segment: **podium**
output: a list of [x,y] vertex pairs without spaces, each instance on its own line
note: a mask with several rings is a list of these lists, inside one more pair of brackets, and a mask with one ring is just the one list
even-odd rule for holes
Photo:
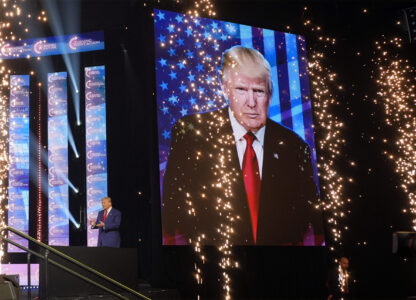
[[[136,290],[138,285],[138,250],[134,248],[86,247],[72,246],[70,247],[53,247],[56,249],[109,277],[123,284],[132,289]],[[91,295],[106,294],[106,292],[91,284],[80,279],[75,276],[48,263],[46,275],[45,264],[41,262],[39,279],[40,285],[40,296],[44,298],[53,297],[69,297]],[[49,258],[79,273],[84,276],[97,282],[115,291],[121,292],[121,289],[114,285],[64,259],[58,257],[54,254],[50,253]],[[45,281],[46,276],[47,275],[47,285]]]

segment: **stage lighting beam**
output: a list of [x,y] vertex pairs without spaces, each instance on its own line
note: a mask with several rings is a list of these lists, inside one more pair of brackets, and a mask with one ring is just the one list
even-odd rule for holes
[[[67,32],[78,32],[80,28],[79,22],[76,21],[79,20],[80,9],[80,5],[79,1],[67,1],[71,3],[64,7],[65,14],[63,15],[64,19],[63,22],[56,3],[56,2],[49,0],[43,0],[42,3],[47,10],[50,17],[51,27],[55,36],[64,36],[64,24]],[[63,54],[62,56],[72,84],[73,92],[73,102],[78,126],[81,126],[80,117],[79,85],[80,80],[79,76],[80,66],[80,55],[78,54]]]
[[71,147],[77,159],[78,158],[80,157],[77,149],[76,146],[71,129],[69,123],[68,126],[68,139]]

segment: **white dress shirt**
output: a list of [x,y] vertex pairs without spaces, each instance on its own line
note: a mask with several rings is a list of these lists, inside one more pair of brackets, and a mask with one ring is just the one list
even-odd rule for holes
[[112,208],[112,206],[110,206],[107,210],[107,217]]
[[[237,121],[229,106],[229,116],[233,132],[235,138],[237,151],[240,165],[241,170],[242,168],[243,160],[247,142],[244,136],[248,131]],[[257,160],[259,166],[260,178],[262,178],[263,155],[264,151],[264,142],[265,126],[264,126],[255,132],[252,132],[256,138],[253,142],[253,147],[256,154]]]

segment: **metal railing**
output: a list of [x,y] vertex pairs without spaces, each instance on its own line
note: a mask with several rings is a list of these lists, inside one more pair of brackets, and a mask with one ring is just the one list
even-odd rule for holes
[[2,235],[0,235],[0,239],[1,239],[25,251],[28,253],[28,283],[30,286],[30,256],[33,255],[43,260],[45,267],[45,286],[46,296],[47,298],[48,276],[47,268],[49,263],[103,290],[121,299],[128,300],[130,299],[126,297],[79,273],[49,258],[49,253],[53,253],[58,256],[101,278],[108,282],[113,284],[126,291],[142,299],[151,300],[151,299],[105,275],[90,267],[67,255],[53,248],[10,226],[5,226],[0,229],[0,231],[10,231],[23,238],[45,249],[45,254],[43,255],[37,252],[27,248],[17,243]]

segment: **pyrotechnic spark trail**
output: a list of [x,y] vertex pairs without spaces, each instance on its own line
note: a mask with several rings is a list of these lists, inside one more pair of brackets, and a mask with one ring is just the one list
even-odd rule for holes
[[[33,21],[47,22],[47,18],[44,11],[34,12],[27,12],[26,9],[27,2],[23,0],[1,0],[0,5],[0,48],[3,54],[7,54],[8,44],[12,42],[21,40],[25,35],[29,34],[29,29]],[[8,154],[9,142],[8,136],[9,120],[9,107],[8,103],[9,87],[9,76],[15,72],[5,64],[5,61],[0,59],[0,149],[0,228],[6,224],[6,219],[8,196],[8,182],[9,160]],[[1,272],[1,264],[4,253],[4,244],[0,243],[0,274]],[[1,234],[6,234],[6,232],[1,232]]]
[[[311,94],[314,105],[313,109],[315,117],[316,126],[316,130],[322,138],[318,139],[318,171],[321,189],[321,206],[323,210],[327,228],[327,232],[330,232],[331,237],[326,237],[326,241],[332,251],[340,250],[343,244],[342,235],[345,230],[349,227],[344,225],[345,221],[343,220],[349,212],[349,204],[352,199],[347,199],[344,192],[346,179],[338,169],[339,164],[346,142],[344,135],[343,128],[344,124],[340,117],[335,112],[340,104],[339,100],[339,96],[344,87],[337,82],[337,74],[331,69],[328,59],[335,51],[336,39],[323,36],[320,27],[312,24],[310,20],[306,20],[304,24],[305,29],[315,38],[308,40],[309,48],[308,72],[311,84]],[[348,178],[348,182],[353,182],[353,178]]]
[[[231,299],[231,279],[228,273],[230,268],[238,267],[238,263],[232,260],[232,255],[231,250],[232,244],[233,224],[237,218],[233,213],[231,205],[232,189],[231,188],[235,173],[227,168],[227,161],[230,161],[230,154],[223,150],[215,164],[216,168],[212,171],[216,174],[216,181],[211,183],[212,186],[221,190],[222,197],[216,199],[215,209],[221,220],[220,224],[216,224],[218,237],[207,237],[204,232],[196,233],[195,238],[189,241],[198,257],[200,262],[194,262],[195,277],[199,285],[203,285],[203,272],[200,264],[206,264],[207,258],[203,252],[203,246],[206,245],[206,239],[211,241],[215,239],[220,242],[218,249],[221,254],[219,265],[221,272],[221,278],[218,278],[222,284],[225,299]],[[196,80],[186,89],[186,93],[198,93],[199,103],[206,103],[202,106],[196,104],[192,107],[194,111],[207,111],[224,107],[226,103],[220,92],[214,94],[214,95],[198,91],[197,87],[209,83],[213,91],[220,91],[220,85],[217,79],[218,75],[217,71],[220,66],[222,57],[220,52],[217,57],[210,57],[202,48],[195,55],[201,56],[204,72],[195,78]],[[216,15],[211,0],[196,0],[193,4],[193,8],[188,10],[183,21],[191,31],[192,26],[202,14],[212,17]],[[226,149],[226,146],[235,142],[233,136],[217,136],[211,134],[205,138],[209,139],[214,148],[221,149]],[[204,43],[202,33],[204,29],[204,25],[200,25],[202,30],[192,32],[192,36],[196,43]],[[186,199],[188,213],[195,216],[199,213],[192,203],[192,199]],[[161,48],[172,44],[178,35],[173,32],[166,41],[161,43]],[[221,33],[221,29],[217,28],[206,28],[212,35]],[[216,124],[210,124],[214,128],[218,128],[223,126],[225,120],[217,120]],[[207,43],[206,47],[217,47],[215,39],[209,39]],[[187,61],[185,60],[180,63],[186,65]],[[172,70],[176,68],[172,64]]]
[[[221,281],[225,299],[231,299],[231,279],[228,273],[229,269],[239,265],[233,260],[231,251],[232,243],[233,224],[237,217],[233,215],[231,203],[232,191],[232,183],[235,178],[233,177],[234,173],[227,168],[227,161],[231,161],[230,154],[223,150],[219,156],[216,165],[216,174],[217,180],[211,184],[222,190],[223,197],[217,199],[217,203],[215,208],[219,215],[222,222],[216,225],[218,234],[217,240],[221,241],[218,249],[221,254],[219,265],[221,272]],[[208,72],[197,76],[198,86],[210,81],[213,90],[220,91],[220,85],[217,79],[218,75],[215,71],[219,69],[221,62],[221,53],[216,57],[210,58],[205,56],[206,52],[202,50],[197,54],[203,57],[204,68]],[[203,111],[212,110],[213,102],[217,109],[223,107],[225,103],[221,93],[216,93],[212,99],[212,95],[200,93],[199,98],[204,100],[206,106],[195,108]],[[234,142],[233,136],[220,136],[210,135],[209,138],[214,148],[221,149],[225,149]],[[206,258],[201,251],[200,237],[198,237],[195,247],[195,251],[200,254],[201,263],[206,263]],[[197,281],[202,285],[202,275],[201,270],[195,263]],[[202,40],[202,32],[195,32],[193,36],[197,44]],[[225,120],[216,120],[218,124],[210,124],[214,127],[221,127],[225,125]],[[195,10],[190,17],[190,22],[194,22],[195,17],[199,15]],[[191,88],[193,92],[197,91],[195,84],[191,84]],[[220,29],[213,29],[211,33],[214,34]],[[208,11],[209,16],[216,14],[210,11]],[[212,46],[215,46],[215,40],[211,40]],[[199,235],[205,237],[204,233]],[[210,1],[200,1],[204,3]],[[196,3],[194,7],[199,7]],[[213,237],[208,237],[212,240]]]
[[409,209],[403,209],[403,213],[409,213],[411,217],[413,230],[416,230],[416,186],[415,182],[416,168],[416,94],[415,89],[416,83],[415,79],[416,71],[407,59],[402,58],[400,50],[403,46],[403,42],[401,38],[393,38],[389,39],[384,36],[380,40],[375,42],[375,48],[372,61],[374,68],[372,72],[372,77],[375,81],[377,85],[377,97],[373,100],[375,104],[384,108],[385,118],[384,120],[386,125],[395,129],[396,133],[396,137],[391,140],[385,138],[383,141],[391,144],[393,151],[384,151],[384,153],[395,165],[395,170],[400,180],[400,187],[406,195],[409,202]]
[[187,11],[187,14],[196,16],[197,17],[201,15],[201,14],[205,14],[209,17],[214,17],[216,14],[214,6],[211,0],[197,0],[192,4],[194,4],[194,8],[190,10]]
[[[7,212],[7,201],[8,155],[8,122],[9,118],[8,113],[8,100],[7,93],[9,84],[8,77],[10,75],[11,71],[5,66],[4,61],[0,61],[0,75],[1,79],[0,98],[0,225],[2,228],[5,224],[5,219]],[[4,0],[1,2],[0,35],[0,49],[3,49],[9,40],[15,40],[16,38],[12,29],[13,19],[15,15],[18,16],[21,14],[21,9],[15,4]],[[1,272],[1,264],[4,253],[4,244],[0,243],[0,274]],[[5,231],[0,234],[5,235]]]

